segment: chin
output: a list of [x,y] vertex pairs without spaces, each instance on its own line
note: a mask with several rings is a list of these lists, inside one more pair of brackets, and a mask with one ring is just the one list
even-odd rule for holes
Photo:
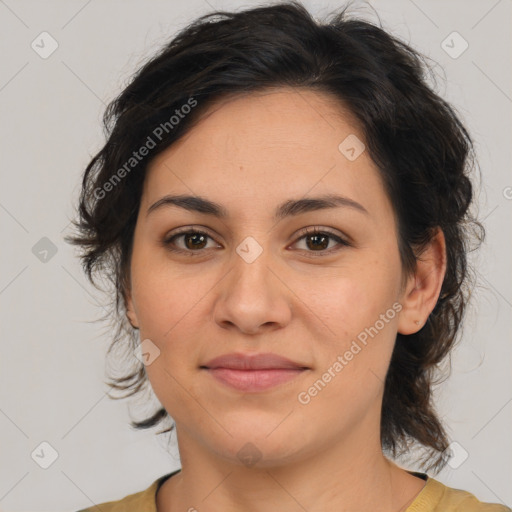
[[299,435],[295,436],[281,424],[276,430],[275,425],[279,425],[279,421],[273,422],[273,426],[266,425],[262,428],[258,428],[255,423],[261,426],[261,421],[245,423],[245,429],[241,423],[238,429],[228,428],[231,435],[222,435],[222,439],[213,440],[209,434],[209,442],[214,441],[215,444],[211,445],[211,449],[220,457],[232,464],[238,464],[247,468],[258,469],[277,467],[292,463],[301,458],[301,453],[305,453],[304,441]]

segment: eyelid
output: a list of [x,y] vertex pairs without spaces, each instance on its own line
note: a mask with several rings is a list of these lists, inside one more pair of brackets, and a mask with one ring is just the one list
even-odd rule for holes
[[[332,231],[332,229],[315,225],[302,228],[293,235],[293,241],[290,245],[294,245],[307,236],[318,234],[326,235],[337,242],[338,246],[330,249],[317,251],[309,251],[301,249],[300,251],[307,253],[308,256],[316,257],[317,256],[326,256],[338,251],[343,247],[353,247],[352,239],[348,236],[339,234]],[[162,243],[165,248],[172,251],[193,256],[203,254],[207,249],[199,249],[196,251],[170,247],[173,239],[185,234],[195,234],[204,235],[218,243],[207,227],[194,225],[183,226],[171,232],[171,234],[164,236]]]
[[163,246],[168,249],[177,252],[184,252],[192,254],[194,252],[200,252],[205,250],[201,250],[195,251],[179,249],[171,249],[171,240],[181,235],[190,233],[197,234],[204,234],[217,243],[215,239],[214,234],[213,236],[207,227],[195,225],[191,225],[189,226],[183,226],[174,230],[169,234],[167,234],[163,237],[162,242]]
[[314,234],[326,235],[337,242],[337,246],[329,249],[318,251],[313,251],[301,250],[308,257],[326,257],[338,252],[344,247],[354,247],[350,237],[333,232],[330,228],[324,228],[316,225],[303,228],[293,236],[295,241],[291,244],[294,245],[307,236],[316,235]]
[[297,237],[302,238],[306,235],[321,234],[325,234],[337,239],[341,240],[344,244],[349,245],[353,244],[352,238],[339,231],[334,231],[330,228],[314,225],[312,226],[307,226],[301,229],[292,236],[297,240]]

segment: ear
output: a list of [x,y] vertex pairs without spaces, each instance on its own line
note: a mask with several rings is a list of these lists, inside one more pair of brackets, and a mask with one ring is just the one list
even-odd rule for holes
[[444,232],[438,227],[435,234],[429,244],[419,256],[417,262],[417,268],[415,274],[410,276],[400,301],[402,305],[398,322],[398,332],[407,335],[412,334],[420,330],[426,322],[428,317],[436,305],[440,293],[446,270],[446,248]]
[[138,319],[136,314],[130,288],[124,292],[124,296],[126,308],[126,315],[129,321],[133,328],[137,329],[139,328]]

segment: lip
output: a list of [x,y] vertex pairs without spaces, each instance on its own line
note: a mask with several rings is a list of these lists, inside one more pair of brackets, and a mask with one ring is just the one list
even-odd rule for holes
[[289,369],[307,369],[308,367],[302,364],[272,353],[245,354],[241,353],[232,353],[219,356],[207,362],[203,367],[210,369],[225,368],[237,370],[266,370]]
[[201,367],[217,380],[224,384],[243,392],[258,392],[267,390],[292,380],[310,368],[286,358],[271,353],[247,354],[234,353],[220,356],[211,360]]

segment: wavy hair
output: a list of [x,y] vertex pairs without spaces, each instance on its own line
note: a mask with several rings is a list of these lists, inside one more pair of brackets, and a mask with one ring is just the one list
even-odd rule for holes
[[[123,346],[130,355],[138,343],[138,332],[127,322],[124,290],[128,290],[131,250],[146,168],[153,158],[191,130],[207,109],[222,98],[280,87],[306,89],[333,96],[353,115],[364,136],[367,150],[378,168],[395,212],[400,256],[405,277],[414,272],[419,255],[432,239],[436,227],[442,229],[446,239],[447,267],[438,302],[422,328],[414,334],[397,336],[385,384],[381,418],[381,447],[395,457],[408,452],[412,442],[421,445],[427,452],[421,466],[439,471],[446,463],[444,453],[450,442],[433,403],[433,390],[442,362],[456,343],[470,294],[472,273],[466,258],[473,241],[482,243],[486,231],[469,211],[475,193],[469,176],[476,163],[472,140],[453,107],[440,97],[427,82],[435,76],[425,57],[376,24],[347,15],[348,5],[331,15],[325,22],[316,21],[300,2],[293,1],[234,12],[218,11],[202,16],[183,29],[137,70],[124,90],[107,106],[103,119],[106,143],[85,168],[78,207],[78,218],[73,222],[76,232],[65,240],[78,246],[84,270],[95,287],[97,274],[106,278],[111,302],[106,318],[114,328],[108,353]],[[144,365],[131,356],[129,374],[109,378],[109,386],[131,397],[149,385]],[[130,422],[134,428],[149,428],[171,418],[161,405],[146,420]],[[146,158],[132,162],[134,151],[148,143],[150,135],[154,145]],[[173,113],[180,118],[178,124],[169,120]]]

